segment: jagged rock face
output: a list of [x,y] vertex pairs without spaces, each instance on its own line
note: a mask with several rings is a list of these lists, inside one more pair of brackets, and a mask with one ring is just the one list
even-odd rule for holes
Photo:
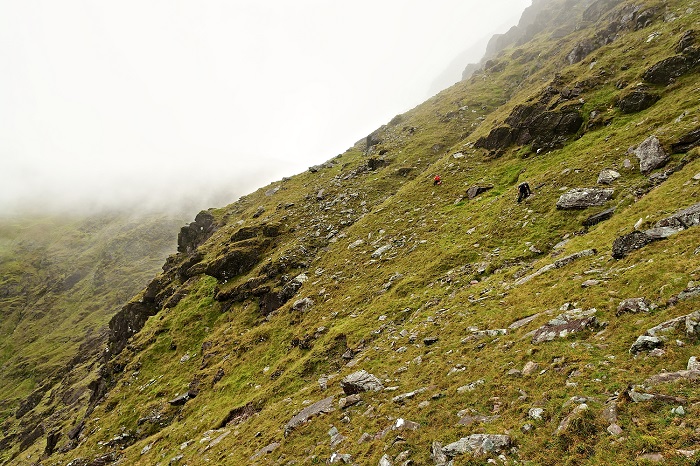
[[556,207],[563,210],[572,209],[584,209],[590,207],[603,205],[611,199],[614,192],[614,189],[584,188],[575,188],[563,194],[562,194],[557,202]]
[[213,216],[209,212],[203,211],[195,216],[195,221],[182,228],[178,236],[178,252],[191,253],[200,245],[210,237],[216,229]]
[[524,145],[531,144],[534,151],[556,147],[564,143],[569,137],[577,132],[583,124],[583,118],[578,109],[578,105],[571,106],[557,110],[547,110],[547,104],[552,97],[559,94],[558,90],[550,87],[542,95],[539,102],[531,105],[517,105],[505,121],[510,126],[503,126],[495,128],[485,137],[478,139],[474,146],[500,152],[514,144]]

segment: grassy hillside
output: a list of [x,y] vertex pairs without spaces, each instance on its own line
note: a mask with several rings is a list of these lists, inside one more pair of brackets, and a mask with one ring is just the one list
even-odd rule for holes
[[[102,397],[72,418],[56,419],[43,430],[61,434],[47,454],[45,435],[5,450],[10,464],[247,464],[485,464],[645,464],[662,460],[671,465],[700,460],[697,369],[686,371],[690,357],[698,356],[696,318],[700,277],[700,226],[689,226],[613,259],[613,243],[624,234],[646,231],[685,208],[700,203],[700,154],[691,135],[700,127],[697,42],[681,51],[676,47],[700,21],[700,5],[696,0],[571,2],[551,0],[542,14],[548,26],[527,42],[503,51],[479,72],[388,123],[327,163],[259,190],[226,207],[207,212],[216,229],[168,259],[163,273],[111,321],[110,348],[121,351],[85,378]],[[611,199],[585,209],[557,209],[560,196],[573,188],[613,189]],[[669,157],[664,166],[642,173],[634,149],[654,134]],[[667,82],[659,83],[648,71],[664,60],[682,55],[691,65]],[[362,369],[378,390],[343,388],[342,379]],[[646,108],[622,111],[631,93],[640,91],[658,99]],[[659,348],[630,351],[637,338],[646,332]],[[621,175],[606,186],[598,184],[599,173],[608,167]],[[517,204],[518,183],[527,181],[535,194]],[[585,227],[590,216],[614,207],[610,219]],[[627,298],[645,298],[643,309],[619,307]],[[474,197],[466,196],[472,186],[490,187]],[[665,330],[648,330],[681,316]],[[431,183],[436,173],[444,178],[441,186]],[[122,330],[124,321],[139,327]]]
[[1,403],[0,420],[8,426],[39,402],[50,386],[60,379],[79,361],[99,354],[106,341],[106,325],[110,317],[159,271],[165,257],[175,249],[176,233],[183,220],[161,216],[131,218],[124,214],[103,214],[89,217],[44,217],[4,219],[0,225],[0,380]]

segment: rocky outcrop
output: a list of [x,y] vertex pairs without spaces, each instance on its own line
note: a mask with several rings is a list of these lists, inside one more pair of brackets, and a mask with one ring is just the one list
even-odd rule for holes
[[178,252],[186,253],[188,254],[193,252],[211,236],[216,231],[217,227],[213,216],[210,212],[202,211],[195,216],[195,221],[186,226],[182,227],[178,237]]
[[270,244],[266,242],[254,241],[245,241],[239,243],[233,248],[223,254],[205,265],[203,271],[206,274],[214,277],[221,281],[224,281],[245,273],[251,270],[262,259],[264,250]]
[[657,94],[650,92],[648,88],[643,86],[639,86],[630,92],[621,97],[617,105],[621,112],[627,114],[638,112],[650,107],[660,99],[660,98]]
[[612,256],[617,259],[621,259],[633,251],[641,248],[655,241],[665,239],[674,234],[686,229],[700,224],[700,203],[680,210],[671,216],[658,221],[655,227],[644,231],[637,231],[618,237],[613,243],[612,252]]
[[697,64],[696,60],[685,55],[677,55],[665,59],[658,62],[649,68],[643,73],[642,78],[649,83],[660,85],[668,85],[675,81],[675,79],[691,71]]
[[574,188],[563,194],[559,198],[556,204],[557,209],[565,210],[574,209],[584,209],[591,207],[603,205],[611,199],[614,192],[614,189],[586,188]]
[[530,105],[522,105],[516,106],[504,123],[508,125],[495,128],[486,136],[478,139],[475,143],[475,147],[500,152],[514,144],[522,145],[531,144],[534,151],[558,147],[568,140],[570,136],[578,132],[584,121],[577,105],[572,105],[556,110],[548,110],[548,104],[552,96],[559,94],[557,89],[550,87],[545,90],[538,103]]

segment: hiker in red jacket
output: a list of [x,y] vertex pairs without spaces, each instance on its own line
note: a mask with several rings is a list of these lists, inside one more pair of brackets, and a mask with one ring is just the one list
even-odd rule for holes
[[442,183],[442,181],[440,175],[435,175],[433,183],[434,186],[443,184]]

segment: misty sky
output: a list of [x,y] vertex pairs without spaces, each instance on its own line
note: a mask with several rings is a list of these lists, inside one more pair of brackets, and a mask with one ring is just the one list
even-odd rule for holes
[[[229,202],[273,180],[292,175],[337,155],[397,114],[406,111],[457,79],[466,63],[480,59],[487,38],[514,25],[530,0],[352,0],[276,0],[180,1],[0,0],[0,214],[34,208],[67,210],[111,206],[121,203],[155,206],[188,201],[193,211]],[[471,49],[471,57],[455,64],[455,58]]]

